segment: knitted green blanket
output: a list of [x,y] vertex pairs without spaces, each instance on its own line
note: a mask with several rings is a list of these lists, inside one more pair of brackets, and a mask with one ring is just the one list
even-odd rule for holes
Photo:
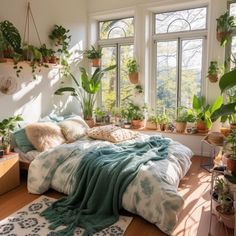
[[70,195],[57,201],[44,211],[42,214],[51,224],[49,228],[54,229],[61,225],[66,225],[67,227],[56,234],[65,236],[73,235],[74,227],[80,227],[85,229],[83,236],[89,236],[115,223],[119,217],[119,211],[122,206],[122,196],[128,185],[136,176],[141,165],[151,160],[160,160],[167,157],[169,140],[158,136],[152,136],[143,141],[136,142],[131,144],[127,142],[114,145],[110,145],[92,150],[85,154],[80,163],[76,176],[76,182],[74,190]]

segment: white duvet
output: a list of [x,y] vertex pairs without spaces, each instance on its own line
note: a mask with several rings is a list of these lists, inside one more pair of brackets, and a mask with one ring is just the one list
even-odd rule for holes
[[[179,143],[171,141],[168,150],[169,154],[167,159],[155,161],[150,161],[146,164],[142,166],[137,175],[129,185],[126,190],[123,196],[122,203],[123,208],[133,213],[141,216],[158,227],[167,234],[171,234],[176,224],[178,211],[182,208],[184,201],[177,191],[180,179],[186,174],[191,164],[190,160],[193,154],[191,150]],[[93,140],[87,138],[83,138],[71,144],[65,144],[43,153],[36,157],[32,162],[29,168],[28,177],[28,191],[35,194],[41,194],[48,190],[50,187],[62,193],[68,194],[72,191],[75,178],[75,173],[84,154],[89,150],[110,144],[109,142]],[[141,135],[139,139],[145,139],[149,136]]]

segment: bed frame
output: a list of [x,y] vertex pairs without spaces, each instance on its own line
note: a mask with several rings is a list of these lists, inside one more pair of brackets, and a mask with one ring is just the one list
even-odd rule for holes
[[20,170],[23,170],[28,171],[30,163],[28,162],[27,162],[20,160]]

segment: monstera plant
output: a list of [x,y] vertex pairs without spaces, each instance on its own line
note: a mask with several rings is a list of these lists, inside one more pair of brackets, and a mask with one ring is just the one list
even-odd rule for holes
[[69,75],[72,79],[74,82],[74,86],[72,87],[63,87],[58,89],[55,93],[57,95],[61,95],[67,92],[69,92],[71,96],[74,96],[79,102],[81,106],[83,113],[84,118],[90,126],[93,126],[93,112],[97,93],[100,89],[101,84],[101,80],[105,73],[109,71],[114,69],[116,66],[115,64],[104,69],[97,68],[91,76],[89,76],[85,68],[81,67],[80,70],[81,74],[79,82],[72,73],[69,73]]

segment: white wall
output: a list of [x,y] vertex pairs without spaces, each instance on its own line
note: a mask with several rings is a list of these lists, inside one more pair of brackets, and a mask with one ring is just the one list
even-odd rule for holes
[[[62,102],[62,98],[53,96],[55,89],[59,86],[60,80],[58,69],[54,68],[48,69],[43,69],[37,80],[32,82],[32,77],[29,66],[23,63],[24,69],[18,81],[18,92],[12,96],[0,94],[0,105],[1,109],[0,114],[0,119],[15,114],[22,113],[25,119],[31,121],[35,120],[48,114],[53,110],[62,110],[64,113],[74,111],[78,106],[78,104],[72,104],[69,100],[66,107]],[[72,36],[70,47],[70,49],[80,51],[86,49],[87,39],[87,0],[70,0],[66,1],[50,0],[51,1],[43,0],[38,1],[30,1],[32,10],[40,36],[42,42],[44,42],[49,46],[48,36],[55,23],[69,29]],[[25,22],[27,4],[27,0],[0,0],[0,21],[7,20],[11,21],[18,29],[23,37],[24,26]],[[4,63],[0,65],[0,76],[12,75],[16,76],[11,63]],[[31,22],[30,35],[30,43],[36,46],[40,46],[32,24]]]

